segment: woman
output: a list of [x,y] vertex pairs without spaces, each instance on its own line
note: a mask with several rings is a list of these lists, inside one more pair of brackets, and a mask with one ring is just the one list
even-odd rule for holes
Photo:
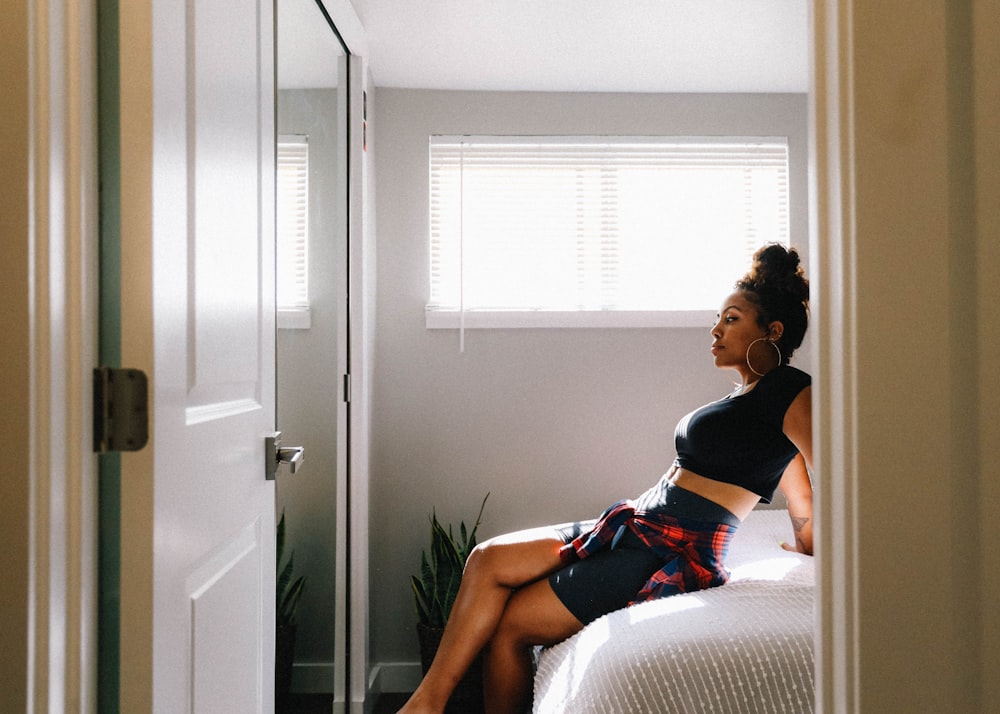
[[759,501],[769,502],[777,486],[785,495],[797,542],[786,549],[812,554],[812,490],[807,468],[812,468],[810,376],[787,364],[794,350],[800,346],[808,323],[808,287],[796,251],[769,244],[755,253],[753,267],[724,301],[712,331],[711,351],[717,367],[735,370],[741,379],[732,393],[687,415],[675,431],[676,461],[658,483],[635,500],[616,503],[595,523],[533,529],[496,537],[478,546],[471,555],[437,655],[429,671],[400,714],[442,711],[456,684],[479,651],[485,651],[484,697],[488,712],[523,712],[530,706],[533,670],[532,647],[560,642],[604,614],[641,601],[723,584],[729,576],[722,563],[736,529]]

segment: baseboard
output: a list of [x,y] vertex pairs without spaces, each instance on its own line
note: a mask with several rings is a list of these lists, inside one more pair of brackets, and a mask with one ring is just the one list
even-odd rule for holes
[[312,693],[332,693],[335,679],[333,662],[318,662],[314,663],[293,663],[291,686],[291,692],[314,694]]
[[[368,711],[382,693],[412,693],[419,684],[422,677],[420,662],[390,662],[376,664],[370,671],[366,701],[352,703],[350,711],[359,714],[363,711]],[[292,675],[291,691],[306,694],[330,693],[334,679],[334,663],[320,663],[294,663]],[[346,714],[347,706],[343,700],[334,702],[333,710],[334,714]]]
[[419,684],[422,677],[421,666],[419,662],[382,662],[374,665],[369,676],[369,696],[373,701],[382,693],[412,693]]

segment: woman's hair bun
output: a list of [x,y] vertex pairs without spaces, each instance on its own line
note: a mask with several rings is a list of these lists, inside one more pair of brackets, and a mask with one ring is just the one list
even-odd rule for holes
[[757,250],[755,254],[752,269],[741,281],[739,287],[752,289],[756,292],[767,291],[779,291],[806,303],[809,298],[809,288],[798,253],[795,248],[787,248],[782,244],[770,243]]
[[773,320],[781,321],[785,328],[777,344],[782,355],[782,362],[787,364],[792,354],[802,343],[808,324],[809,285],[796,250],[777,243],[770,243],[758,249],[754,255],[752,268],[742,279],[736,282],[735,288],[745,292],[758,309],[757,321],[764,328]]

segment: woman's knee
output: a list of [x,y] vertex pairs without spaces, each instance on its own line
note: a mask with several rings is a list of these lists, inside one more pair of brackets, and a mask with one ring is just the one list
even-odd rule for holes
[[517,588],[540,577],[559,565],[558,551],[559,542],[549,538],[540,538],[525,540],[512,540],[510,536],[497,536],[477,545],[470,554],[465,564],[465,577],[486,578],[506,587]]
[[476,572],[484,570],[490,570],[495,567],[497,559],[496,549],[489,540],[482,543],[477,544],[470,553],[465,564],[465,573]]
[[463,579],[501,585],[505,584],[507,566],[506,562],[507,558],[503,547],[491,541],[486,541],[479,544],[472,550],[467,558],[463,574]]

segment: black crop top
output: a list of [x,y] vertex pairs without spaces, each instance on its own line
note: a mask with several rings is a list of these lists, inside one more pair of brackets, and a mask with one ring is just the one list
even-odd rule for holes
[[727,397],[699,408],[686,416],[678,423],[675,431],[676,465],[707,478],[741,486],[759,495],[764,503],[769,503],[785,469],[798,450],[783,433],[783,422],[786,411],[797,395],[811,383],[811,377],[797,368],[784,366],[767,373],[752,390],[743,395]]

